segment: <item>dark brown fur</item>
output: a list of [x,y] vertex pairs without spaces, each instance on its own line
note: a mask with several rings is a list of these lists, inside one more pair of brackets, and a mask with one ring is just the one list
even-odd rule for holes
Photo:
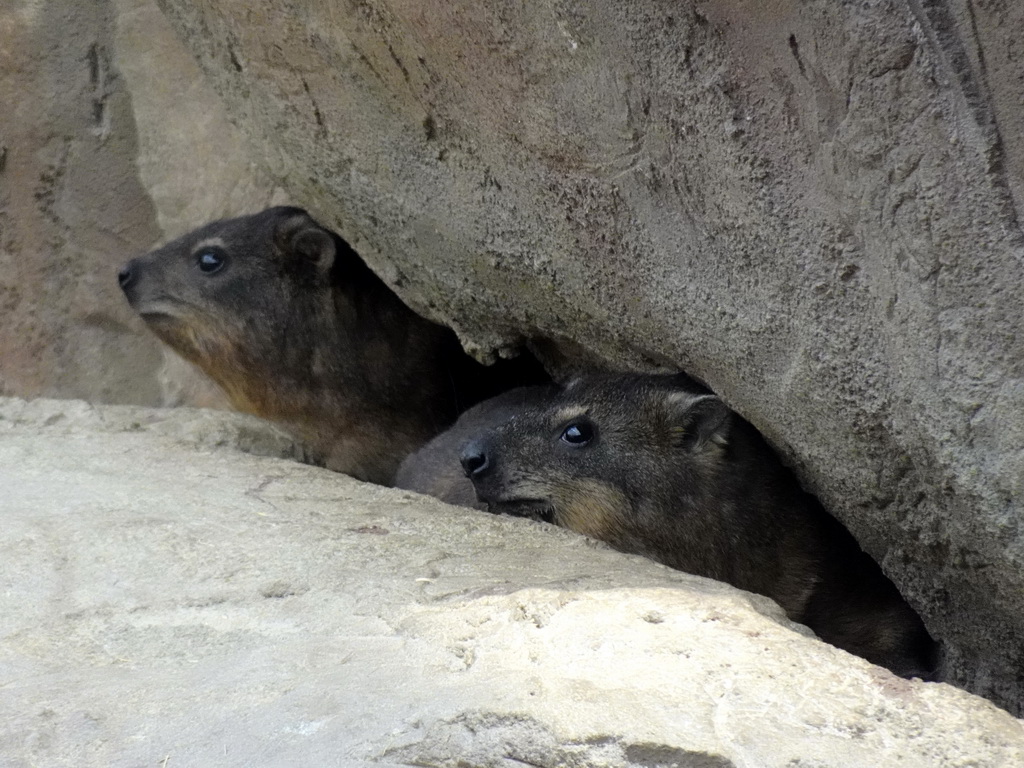
[[[681,570],[721,580],[776,599],[790,617],[811,627],[822,639],[905,676],[927,676],[934,670],[936,647],[921,621],[875,562],[862,551],[852,535],[803,490],[754,428],[733,413],[717,398],[673,377],[600,376],[571,383],[561,395],[527,409],[464,446],[461,457],[480,498],[493,510],[543,519],[605,541],[625,552],[641,554]],[[581,435],[588,440],[572,444]]]
[[[125,265],[119,277],[128,299],[158,337],[213,378],[226,392],[235,408],[279,423],[301,438],[325,466],[374,482],[389,483],[401,459],[449,424],[460,410],[495,392],[540,376],[525,360],[485,369],[463,353],[452,331],[417,316],[379,279],[341,237],[319,225],[302,209],[280,207],[249,216],[213,222]],[[208,273],[200,269],[200,259],[211,250],[224,266]]]

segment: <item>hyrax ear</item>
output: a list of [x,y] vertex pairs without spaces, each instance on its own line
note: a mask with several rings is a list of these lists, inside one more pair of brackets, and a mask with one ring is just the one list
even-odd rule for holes
[[673,445],[696,451],[702,450],[714,445],[723,446],[727,444],[731,422],[731,412],[722,400],[716,396],[677,391],[667,394],[667,401],[671,438]]
[[302,212],[288,216],[279,223],[275,235],[275,241],[280,252],[286,257],[312,265],[321,273],[327,273],[332,267],[336,254],[336,247],[333,235],[318,225],[308,214]]

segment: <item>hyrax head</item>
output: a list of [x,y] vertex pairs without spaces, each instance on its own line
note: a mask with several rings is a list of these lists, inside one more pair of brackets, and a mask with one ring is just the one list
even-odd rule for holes
[[[613,375],[574,381],[547,404],[524,411],[499,427],[466,443],[459,458],[478,495],[491,511],[540,518],[608,542],[621,549],[650,553],[652,541],[675,537],[676,517],[703,514],[715,491],[730,431],[730,412],[718,397],[700,391],[676,377]],[[699,520],[689,526],[701,528]]]
[[[237,402],[254,377],[275,375],[310,353],[323,323],[335,313],[332,284],[352,272],[356,278],[369,271],[343,240],[317,224],[303,209],[279,206],[254,215],[212,222],[146,255],[128,260],[117,276],[128,301],[160,339],[217,380]],[[306,365],[291,365],[298,374]]]

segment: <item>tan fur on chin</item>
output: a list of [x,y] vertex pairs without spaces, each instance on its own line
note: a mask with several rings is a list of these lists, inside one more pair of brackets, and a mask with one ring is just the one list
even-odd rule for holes
[[199,368],[223,389],[234,408],[242,412],[264,417],[273,415],[273,396],[262,380],[250,378],[245,375],[245,368],[238,362],[239,352],[242,348],[240,329],[227,328],[219,323],[215,325],[203,317],[193,314],[183,318],[162,316],[160,321],[149,323],[153,332],[183,358]]
[[595,539],[611,543],[621,540],[627,534],[621,523],[629,518],[630,503],[623,493],[613,485],[595,479],[581,478],[558,485],[552,497],[556,524]]

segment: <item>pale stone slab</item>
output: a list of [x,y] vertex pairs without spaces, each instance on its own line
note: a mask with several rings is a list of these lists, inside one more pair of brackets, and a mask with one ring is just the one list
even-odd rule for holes
[[809,637],[766,599],[616,552],[558,528],[447,506],[417,495],[365,484],[287,459],[296,452],[289,438],[255,420],[216,412],[91,406],[78,402],[2,400],[0,408],[0,760],[4,766],[501,766],[767,767],[1008,766],[1024,764],[1024,724],[982,699],[946,685],[906,681]]

